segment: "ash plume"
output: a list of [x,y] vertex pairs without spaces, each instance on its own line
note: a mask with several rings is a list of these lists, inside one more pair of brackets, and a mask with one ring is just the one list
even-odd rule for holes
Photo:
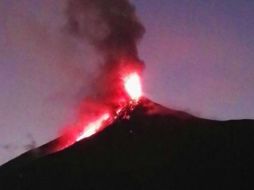
[[98,72],[92,85],[92,93],[85,97],[80,106],[78,118],[74,125],[65,128],[62,135],[53,151],[59,151],[82,139],[88,137],[107,126],[105,122],[112,122],[115,117],[118,110],[123,110],[124,105],[130,100],[123,83],[125,77],[131,73],[140,73],[143,66],[143,62],[139,59],[137,49],[137,43],[144,33],[144,28],[137,18],[135,12],[134,6],[127,0],[69,0],[67,3],[66,15],[67,13],[67,28],[69,33],[73,36],[81,43],[89,42],[102,58],[102,66],[98,68]]
[[90,43],[98,52],[103,57],[102,65],[99,69],[98,80],[94,83],[93,96],[98,100],[103,99],[103,103],[108,100],[112,101],[117,94],[119,87],[116,80],[121,69],[130,67],[140,71],[143,66],[143,62],[139,59],[137,49],[137,43],[142,37],[145,31],[143,26],[136,17],[134,6],[127,0],[69,0],[67,6],[66,12],[68,17],[67,28],[71,35],[75,36],[78,40],[83,40]]
[[139,61],[136,44],[143,35],[145,30],[143,26],[136,17],[135,10],[134,6],[127,0],[69,0],[68,3],[67,13],[68,15],[68,26],[71,33],[76,36],[80,38],[85,38],[97,48],[105,57],[105,63],[112,63],[117,60],[124,56]]

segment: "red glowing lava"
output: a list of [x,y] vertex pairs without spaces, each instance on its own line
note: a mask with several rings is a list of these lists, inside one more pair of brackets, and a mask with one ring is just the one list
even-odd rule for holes
[[142,91],[140,78],[138,74],[136,73],[132,73],[124,77],[124,86],[126,91],[132,100],[137,101],[139,100],[142,95]]
[[[140,77],[137,72],[129,72],[122,77],[122,83],[118,90],[122,91],[128,96],[124,98],[118,96],[119,101],[115,102],[111,107],[103,104],[103,101],[101,104],[97,104],[93,107],[92,111],[90,111],[81,115],[77,122],[63,130],[63,134],[58,143],[54,148],[54,152],[60,151],[72,145],[76,142],[80,141],[93,135],[105,128],[107,126],[111,124],[114,120],[127,114],[124,110],[129,107],[134,107],[142,96],[142,90]],[[93,111],[96,113],[99,109],[101,114],[97,114],[94,117]]]
[[78,136],[76,139],[76,143],[77,142],[83,139],[91,136],[100,130],[104,123],[105,122],[110,119],[110,114],[108,113],[106,113],[104,114],[96,120],[94,122],[90,122],[87,126],[84,126],[83,130]]

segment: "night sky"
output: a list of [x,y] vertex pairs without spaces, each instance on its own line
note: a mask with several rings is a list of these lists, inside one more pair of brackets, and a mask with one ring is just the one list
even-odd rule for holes
[[[138,16],[146,28],[146,33],[139,45],[140,56],[146,64],[143,79],[145,95],[157,102],[171,108],[186,111],[197,116],[218,120],[254,118],[254,52],[254,1],[250,0],[147,0],[132,0],[136,7]],[[69,37],[64,28],[66,20],[63,12],[65,5],[64,0],[22,0],[0,0],[0,130],[0,164],[28,149],[42,144],[56,137],[60,129],[67,124],[72,123],[80,100],[91,90],[89,84],[98,71],[99,65],[94,63],[101,59],[88,44],[84,44]]]

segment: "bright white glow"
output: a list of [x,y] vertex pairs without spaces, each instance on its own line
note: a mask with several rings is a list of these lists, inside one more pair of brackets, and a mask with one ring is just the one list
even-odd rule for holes
[[100,129],[103,125],[103,122],[107,121],[110,117],[110,114],[107,113],[103,115],[95,121],[90,123],[86,126],[84,126],[84,131],[80,134],[76,140],[77,142],[83,139],[91,136],[100,130]]
[[139,100],[139,99],[142,95],[142,90],[140,78],[138,74],[136,73],[132,73],[128,75],[124,78],[124,86],[126,91],[130,97],[131,99],[136,101]]

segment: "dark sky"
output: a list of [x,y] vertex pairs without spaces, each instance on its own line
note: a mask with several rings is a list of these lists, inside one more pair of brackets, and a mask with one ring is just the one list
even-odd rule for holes
[[[231,119],[254,118],[254,52],[254,1],[250,0],[155,0],[131,0],[136,6],[138,15],[146,28],[146,33],[139,46],[140,57],[145,61],[146,67],[144,74],[144,90],[146,95],[156,101],[168,107],[183,110],[202,117],[222,120]],[[0,164],[24,151],[27,145],[33,145],[35,140],[37,146],[51,139],[55,138],[60,128],[73,121],[75,110],[80,100],[89,90],[89,80],[94,76],[98,69],[98,65],[91,64],[100,59],[89,45],[80,43],[68,37],[63,28],[65,18],[62,12],[65,5],[64,0],[22,0],[0,0],[0,86],[1,90],[0,101]]]

